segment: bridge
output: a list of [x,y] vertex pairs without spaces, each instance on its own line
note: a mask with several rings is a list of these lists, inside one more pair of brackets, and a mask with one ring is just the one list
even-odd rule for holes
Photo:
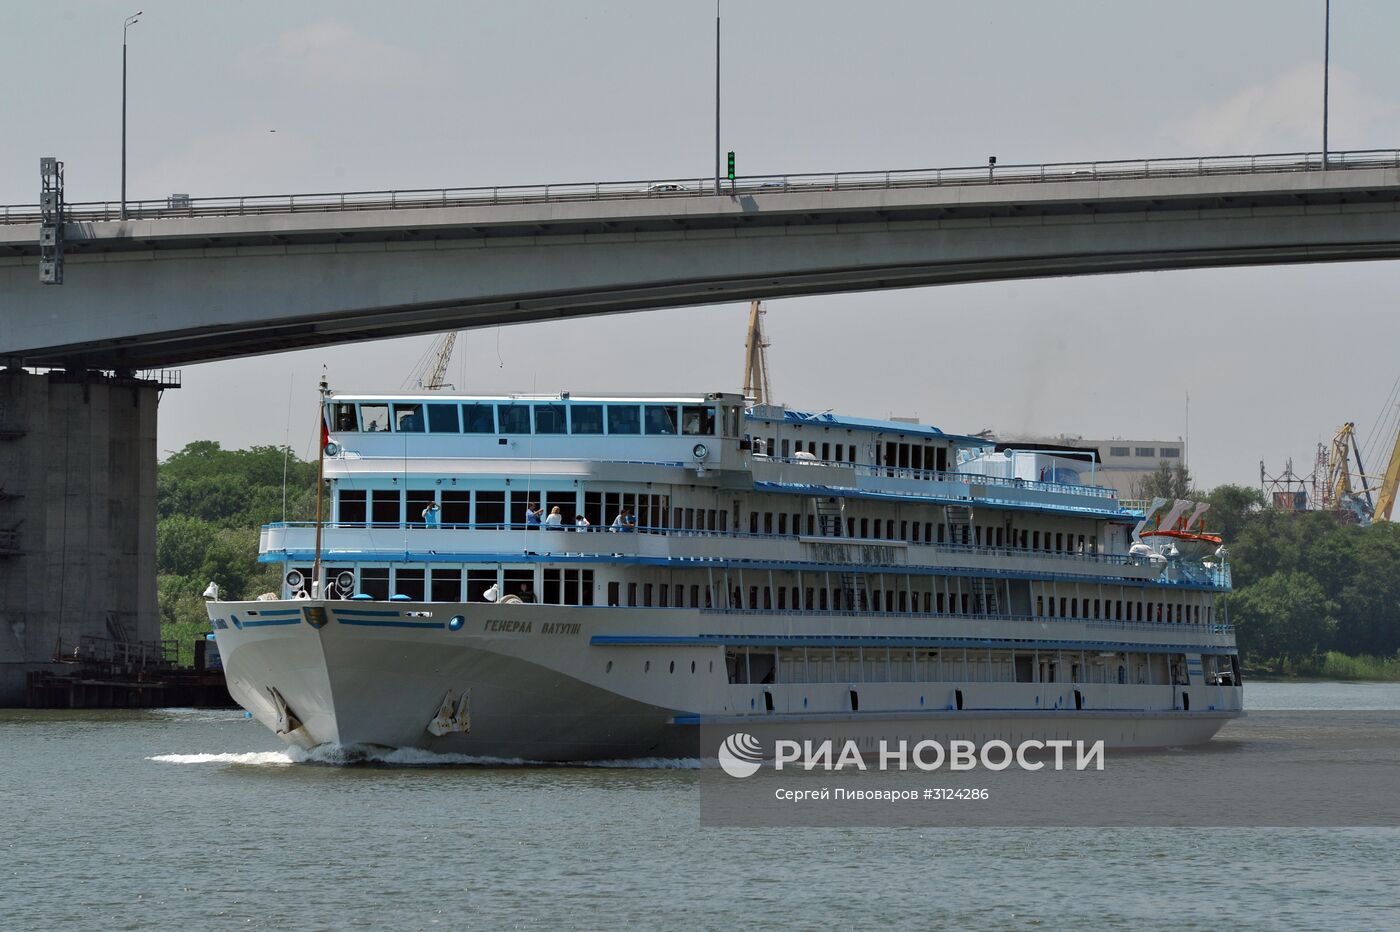
[[1224,266],[1394,258],[1400,251],[1400,150],[1368,150],[1321,155],[1311,153],[736,178],[717,196],[709,179],[142,201],[129,203],[124,221],[117,203],[70,203],[65,212],[66,283],[55,287],[38,283],[39,208],[0,206],[0,362],[71,368],[140,369],[320,345],[526,321],[787,296],[1019,278]]

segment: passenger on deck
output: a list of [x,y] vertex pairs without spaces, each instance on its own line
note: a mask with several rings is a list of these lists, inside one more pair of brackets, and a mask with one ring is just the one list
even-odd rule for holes
[[584,514],[580,512],[575,516],[575,527],[576,531],[586,531],[590,529],[590,523]]
[[632,515],[631,506],[624,506],[615,518],[609,529],[615,532],[634,532],[636,529],[636,518]]
[[526,514],[526,530],[534,530],[539,528],[541,524],[543,516],[543,510],[536,502],[531,502],[527,505]]
[[563,531],[563,520],[560,506],[553,506],[550,512],[543,522],[545,530]]
[[430,503],[423,511],[422,515],[426,527],[440,527],[440,509],[437,502]]
[[535,603],[536,599],[532,589],[531,585],[527,583],[523,583],[520,588],[519,597],[522,602],[527,603]]

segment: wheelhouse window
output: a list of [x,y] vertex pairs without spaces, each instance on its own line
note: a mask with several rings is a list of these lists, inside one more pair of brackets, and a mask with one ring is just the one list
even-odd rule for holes
[[333,403],[332,408],[331,424],[336,432],[355,432],[359,430],[355,407],[354,403]]
[[683,434],[690,436],[713,436],[715,431],[715,419],[714,410],[707,406],[683,406],[682,411],[682,426]]
[[676,408],[664,405],[645,405],[645,414],[646,434],[651,435],[672,435],[677,433],[676,424]]
[[519,404],[502,404],[497,406],[497,412],[499,424],[499,432],[503,434],[531,434],[529,405]]
[[561,404],[541,404],[534,406],[534,425],[536,434],[562,434],[567,432],[565,406]]
[[601,405],[583,404],[576,404],[571,407],[570,415],[571,419],[571,433],[576,434],[585,434],[594,435],[603,433],[603,409]]
[[389,408],[387,404],[361,404],[360,409],[361,423],[365,432],[387,432],[389,428]]
[[494,406],[490,404],[462,404],[461,408],[463,431],[467,433],[495,433]]
[[636,405],[622,405],[615,404],[607,406],[607,428],[609,434],[634,435],[641,433],[640,408]]
[[453,404],[431,403],[426,405],[429,430],[434,433],[460,433],[458,405]]
[[425,429],[423,418],[422,405],[417,403],[407,404],[401,404],[395,403],[393,407],[394,428],[395,432],[414,433],[422,433]]

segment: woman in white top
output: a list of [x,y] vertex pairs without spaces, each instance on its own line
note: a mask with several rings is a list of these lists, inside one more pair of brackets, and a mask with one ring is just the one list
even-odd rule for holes
[[559,531],[563,529],[562,525],[563,521],[560,506],[554,506],[548,515],[544,520],[543,524],[545,529]]

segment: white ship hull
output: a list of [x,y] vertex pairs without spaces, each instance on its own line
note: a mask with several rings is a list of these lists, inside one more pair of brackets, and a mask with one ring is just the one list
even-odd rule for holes
[[[757,624],[806,637],[966,637],[971,626],[986,635],[1065,638],[1104,637],[1087,623],[915,618],[911,616],[781,615],[758,622],[746,615],[694,610],[627,610],[519,604],[291,600],[208,604],[230,691],[236,701],[289,743],[306,747],[372,745],[505,759],[560,761],[713,756],[699,745],[700,725],[715,724],[771,738],[923,739],[1102,739],[1110,747],[1161,747],[1207,742],[1230,718],[1243,714],[1239,687],[1207,685],[1194,675],[1190,685],[1047,682],[969,682],[921,677],[918,670],[889,670],[876,681],[852,681],[833,672],[812,682],[730,683],[724,651]],[[1113,636],[1151,646],[1163,636],[1122,629]]]

